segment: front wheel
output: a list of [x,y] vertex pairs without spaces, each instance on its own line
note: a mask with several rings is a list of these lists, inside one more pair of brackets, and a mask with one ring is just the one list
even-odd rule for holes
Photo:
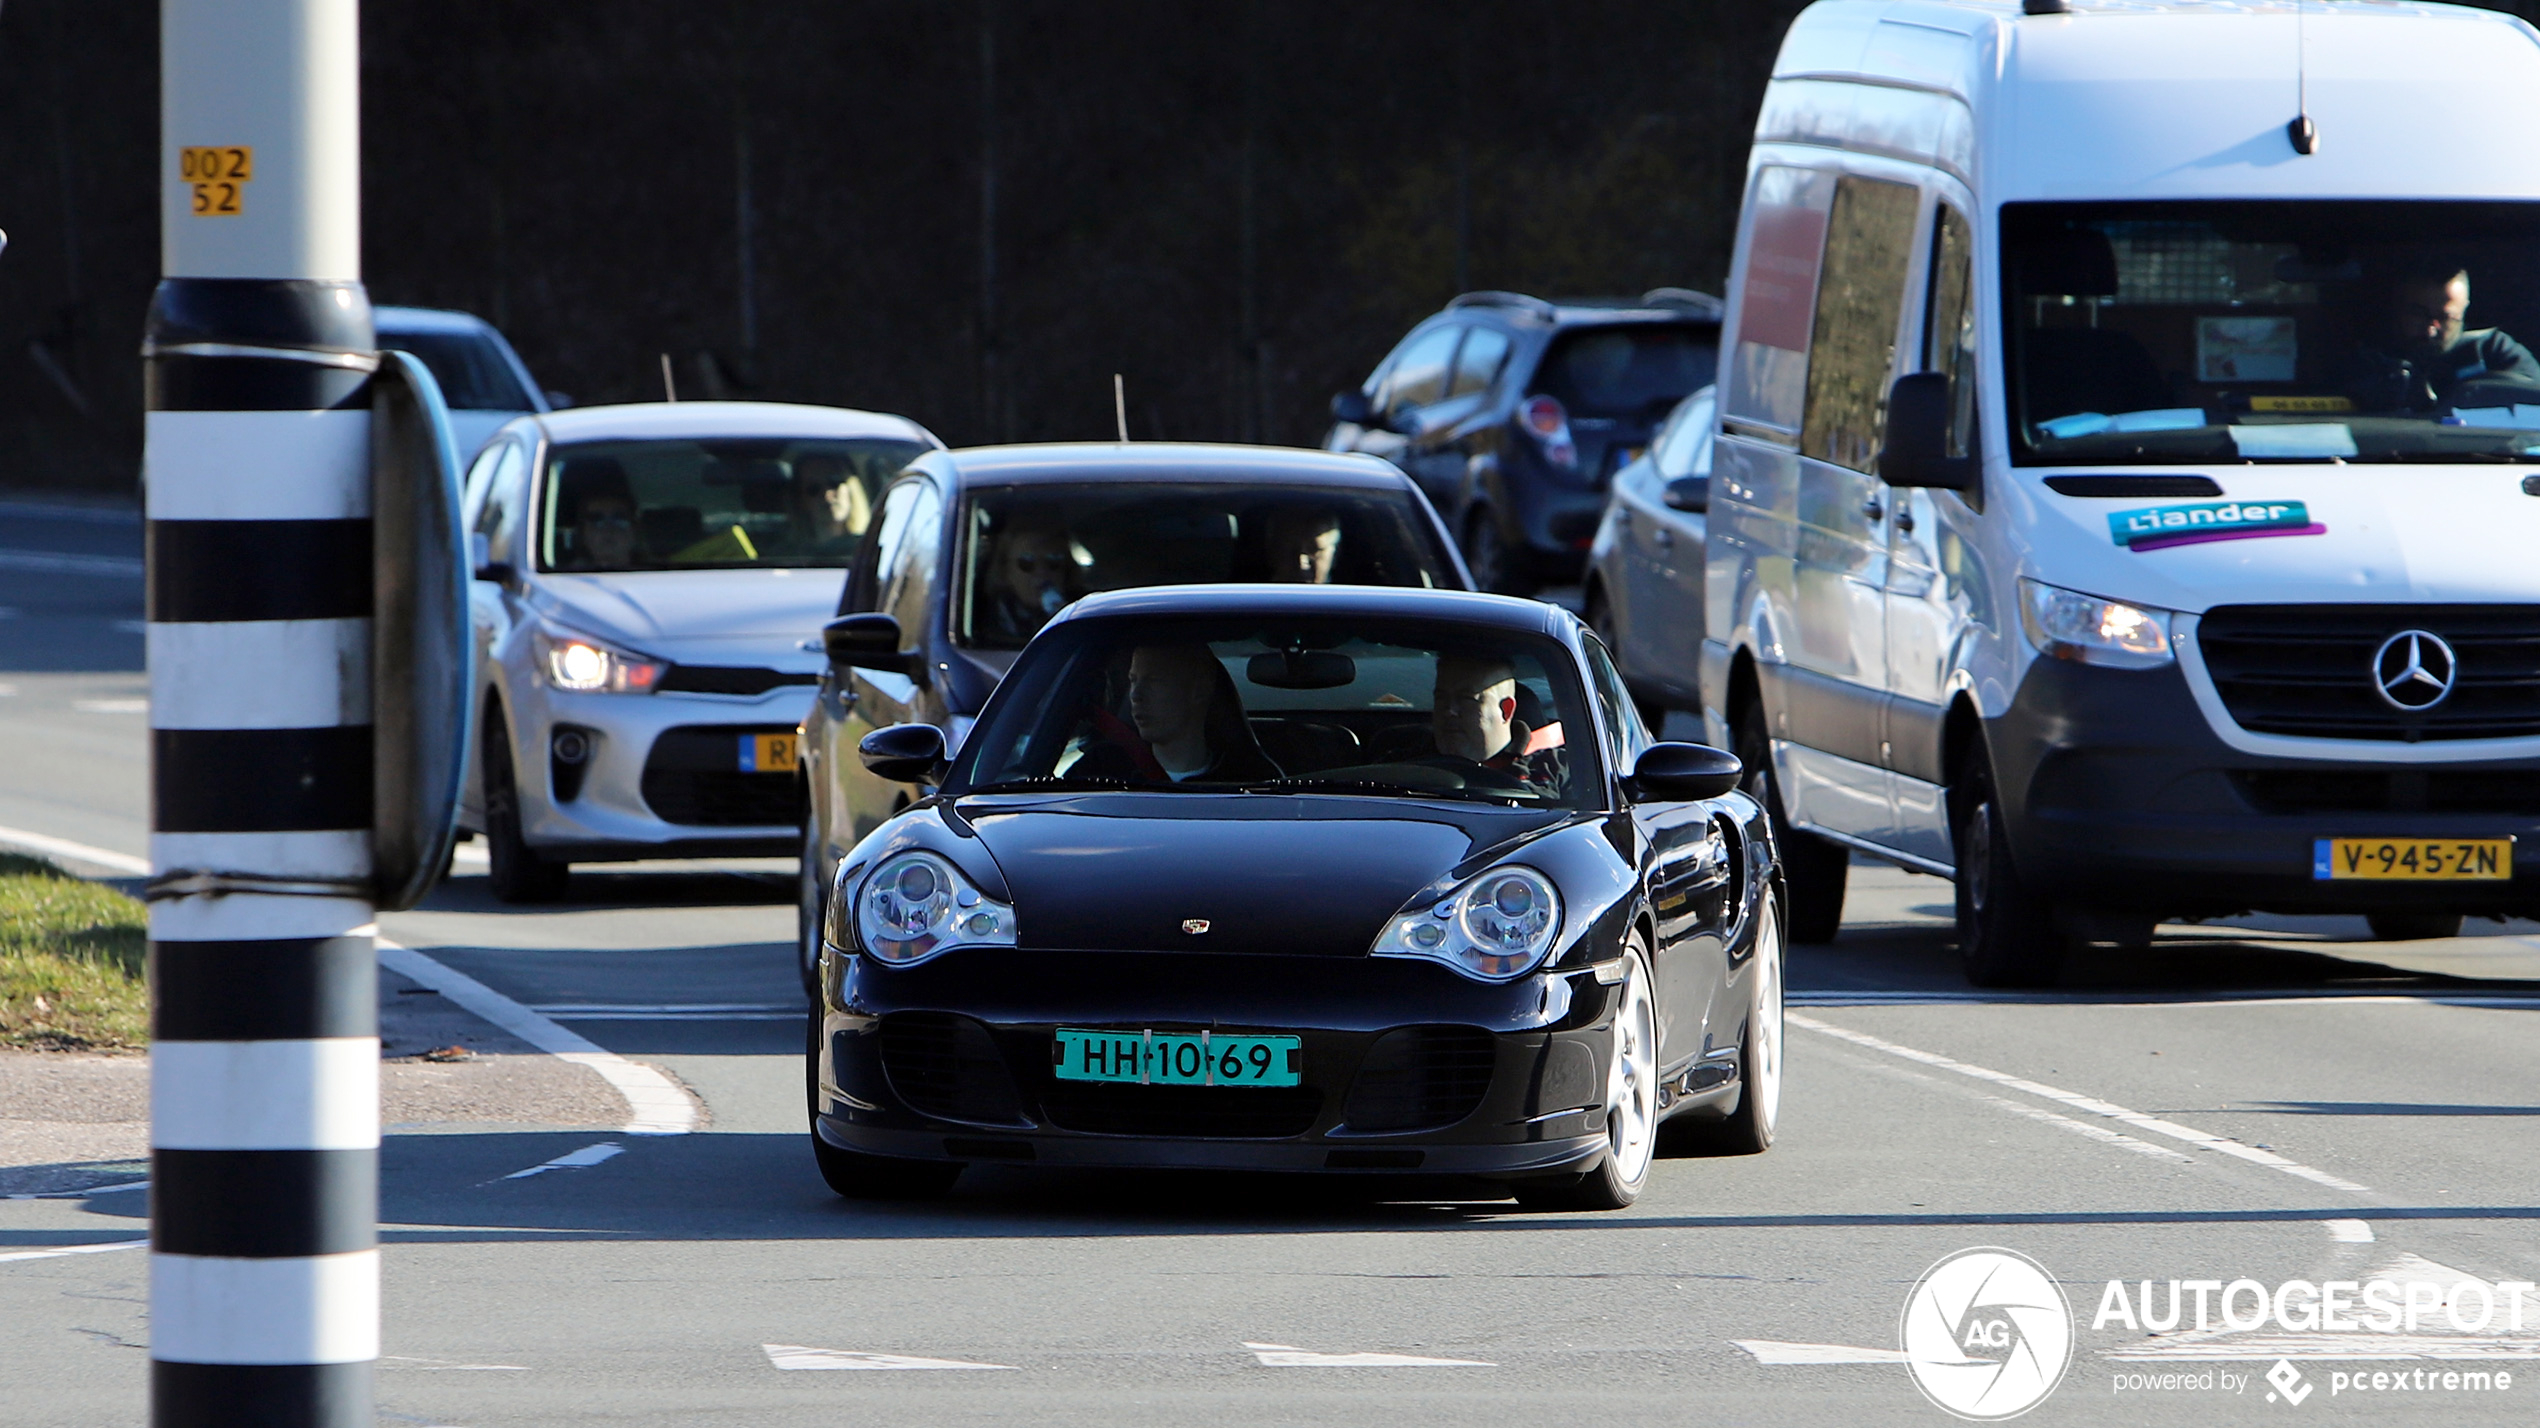
[[1739,1051],[1740,1099],[1725,1120],[1680,1120],[1670,1127],[1674,1139],[1696,1153],[1714,1155],[1760,1154],[1775,1141],[1782,1089],[1785,1036],[1784,943],[1778,911],[1769,893],[1757,913],[1752,986]]
[[1997,790],[1989,767],[1980,761],[1968,772],[1962,791],[1953,799],[1956,873],[1956,919],[1963,971],[1970,984],[1985,988],[2048,987],[2061,978],[2065,939],[2055,924],[2051,904],[2022,881],[2014,861]]
[[1654,1008],[1645,954],[1636,944],[1626,949],[1624,979],[1618,989],[1608,1067],[1606,1102],[1607,1151],[1595,1169],[1576,1177],[1518,1184],[1514,1189],[1518,1201],[1532,1208],[1602,1211],[1625,1208],[1637,1200],[1647,1182],[1656,1145],[1658,1076]]
[[1737,754],[1745,767],[1742,789],[1764,807],[1783,870],[1787,903],[1787,935],[1792,942],[1818,945],[1835,940],[1840,928],[1848,878],[1849,854],[1844,847],[1792,826],[1772,778],[1770,742],[1761,701],[1750,698],[1734,722]]
[[563,896],[570,876],[569,864],[547,860],[526,842],[522,829],[519,793],[505,724],[490,716],[485,724],[485,804],[490,886],[499,901],[516,904],[552,902]]

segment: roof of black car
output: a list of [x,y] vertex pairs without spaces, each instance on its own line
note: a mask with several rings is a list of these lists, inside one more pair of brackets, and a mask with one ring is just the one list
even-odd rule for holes
[[1436,620],[1537,633],[1550,631],[1561,613],[1558,607],[1529,599],[1468,592],[1376,586],[1268,584],[1197,584],[1145,587],[1089,595],[1065,608],[1051,623],[1111,618],[1177,615],[1350,616]]
[[1335,487],[1400,490],[1409,487],[1409,480],[1398,468],[1373,456],[1298,448],[1196,443],[1056,443],[966,448],[936,455],[922,465],[951,467],[963,484],[1028,484],[1104,480]]

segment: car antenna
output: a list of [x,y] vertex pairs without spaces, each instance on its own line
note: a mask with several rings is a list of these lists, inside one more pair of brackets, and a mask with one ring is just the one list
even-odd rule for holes
[[2319,140],[2317,126],[2307,112],[2306,75],[2306,58],[2304,38],[2304,18],[2307,0],[2296,0],[2297,115],[2287,126],[2288,139],[2296,154],[2308,156],[2317,152]]
[[669,355],[665,352],[659,355],[660,370],[665,393],[665,402],[675,403],[678,401],[673,373],[673,369]]
[[1127,432],[1125,412],[1125,388],[1122,375],[1116,372],[1113,377],[1117,439],[1120,443],[1127,444],[1130,439]]

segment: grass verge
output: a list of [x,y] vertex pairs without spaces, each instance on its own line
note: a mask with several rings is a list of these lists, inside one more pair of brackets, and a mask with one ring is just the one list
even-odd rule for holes
[[0,1046],[58,1050],[106,1050],[141,1047],[147,1040],[146,913],[143,904],[110,888],[72,876],[42,861],[0,852]]

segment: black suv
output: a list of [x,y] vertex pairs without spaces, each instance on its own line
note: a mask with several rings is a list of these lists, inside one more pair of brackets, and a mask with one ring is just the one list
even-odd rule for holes
[[1543,583],[1579,580],[1613,472],[1637,456],[1676,403],[1714,380],[1722,304],[1709,294],[1663,287],[1637,299],[1544,299],[1508,292],[1465,293],[1411,331],[1359,389],[1336,395],[1326,449],[1377,454],[1405,470],[1445,515],[1481,588],[1523,595]]

